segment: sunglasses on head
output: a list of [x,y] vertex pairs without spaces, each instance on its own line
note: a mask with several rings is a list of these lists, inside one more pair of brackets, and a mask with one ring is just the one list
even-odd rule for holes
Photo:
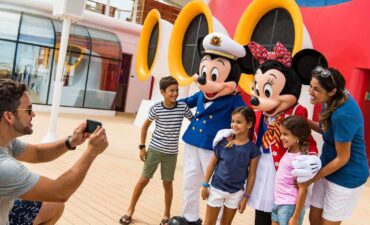
[[25,111],[26,112],[31,116],[33,111],[32,108],[32,106],[28,107],[30,108],[22,109],[16,109],[16,111]]
[[337,86],[334,78],[331,72],[332,71],[330,71],[326,69],[321,66],[316,66],[312,71],[313,74],[321,74],[319,75],[323,78],[331,77],[333,83],[335,87]]

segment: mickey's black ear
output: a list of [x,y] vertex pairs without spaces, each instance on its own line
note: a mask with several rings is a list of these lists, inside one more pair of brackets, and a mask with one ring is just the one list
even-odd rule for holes
[[203,43],[203,39],[206,37],[202,36],[204,37],[199,37],[197,43],[197,49],[199,57],[202,58],[204,54],[205,50],[202,43]]
[[246,52],[246,55],[243,57],[238,59],[238,60],[242,73],[249,74],[254,74],[256,70],[259,65],[257,61],[258,60],[255,60],[247,44],[246,46],[245,44],[244,48]]
[[295,54],[292,60],[292,67],[298,75],[302,83],[303,84],[307,85],[310,83],[311,77],[311,72],[315,67],[319,65],[325,67],[329,66],[328,65],[327,61],[323,54],[313,49],[303,49]]

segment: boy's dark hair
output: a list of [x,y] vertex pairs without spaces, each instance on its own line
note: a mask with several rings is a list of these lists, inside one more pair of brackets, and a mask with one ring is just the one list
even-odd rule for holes
[[311,133],[311,130],[307,123],[306,119],[300,116],[294,115],[292,116],[290,116],[284,119],[281,124],[283,126],[288,130],[295,136],[299,139],[299,145],[303,146],[307,146],[307,139]]
[[165,91],[167,87],[171,86],[172,85],[178,85],[178,83],[176,79],[171,76],[169,76],[161,78],[159,85],[160,86],[160,90],[161,90]]
[[0,79],[0,120],[2,119],[3,115],[4,112],[8,111],[12,112],[16,112],[16,110],[20,103],[20,99],[27,90],[27,86],[25,84],[16,82],[12,80],[8,79]]

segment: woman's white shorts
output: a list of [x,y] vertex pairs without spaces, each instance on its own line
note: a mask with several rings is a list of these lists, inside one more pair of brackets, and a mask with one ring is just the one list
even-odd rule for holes
[[357,201],[360,195],[363,185],[359,187],[355,188],[347,188],[336,184],[325,179],[321,179],[315,183],[313,187],[311,201],[311,205],[317,208],[323,209],[322,217],[327,220],[332,221],[344,221],[350,217],[355,207]]

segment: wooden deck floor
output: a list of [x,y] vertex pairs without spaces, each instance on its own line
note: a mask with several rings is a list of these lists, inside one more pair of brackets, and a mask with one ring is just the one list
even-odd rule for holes
[[[66,209],[58,224],[62,225],[109,224],[118,224],[118,219],[125,213],[128,206],[133,188],[141,173],[142,163],[139,159],[137,147],[139,141],[140,129],[133,126],[134,115],[126,114],[121,114],[115,117],[93,116],[87,116],[102,122],[107,131],[110,144],[107,150],[95,161],[84,182],[79,189],[66,204]],[[132,224],[143,225],[159,224],[163,210],[163,193],[162,184],[157,173],[145,190],[137,206]],[[51,178],[56,178],[72,166],[77,160],[85,148],[85,144],[76,150],[69,152],[54,162],[28,166],[31,170]],[[362,193],[361,198],[351,219],[342,224],[346,225],[370,225],[370,182],[368,182]],[[172,215],[180,215],[182,211],[182,183],[183,171],[182,152],[183,146],[181,146],[174,184],[174,197],[172,209]],[[38,143],[47,132],[50,114],[38,112],[33,121],[34,127],[34,135],[22,137],[22,139],[31,143]],[[60,114],[58,121],[57,133],[61,139],[70,134],[75,127],[87,117],[83,115]],[[233,224],[238,225],[253,225],[253,209],[248,208],[244,214],[237,214]],[[205,217],[205,202],[202,202],[200,216]],[[304,224],[308,225],[307,212]]]

